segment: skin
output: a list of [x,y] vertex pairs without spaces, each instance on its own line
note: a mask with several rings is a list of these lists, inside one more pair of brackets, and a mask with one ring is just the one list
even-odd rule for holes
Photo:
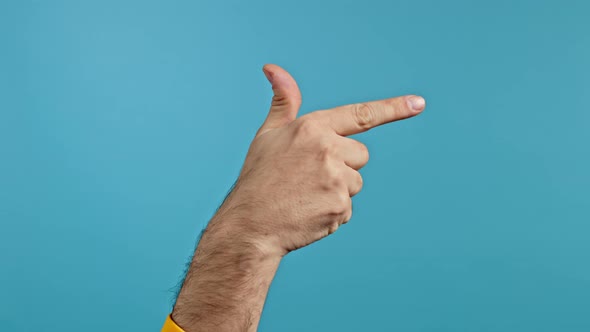
[[290,252],[319,240],[333,233],[352,216],[352,197],[361,190],[363,183],[359,170],[369,161],[369,154],[365,145],[346,136],[363,132],[380,125],[414,116],[425,108],[424,98],[413,95],[331,108],[296,117],[301,104],[301,95],[295,80],[283,69],[275,65],[265,65],[262,69],[272,85],[274,94],[268,115],[252,142],[237,181],[232,191],[209,223],[199,243],[172,313],[172,319],[187,332],[208,331],[256,331],[269,287],[282,258]]

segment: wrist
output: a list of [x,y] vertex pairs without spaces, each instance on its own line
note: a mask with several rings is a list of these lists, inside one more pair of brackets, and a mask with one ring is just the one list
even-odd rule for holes
[[255,209],[250,208],[245,204],[241,204],[238,208],[228,207],[223,207],[213,218],[210,222],[205,233],[209,232],[210,237],[215,239],[215,241],[227,241],[234,245],[239,246],[252,252],[249,253],[261,259],[264,258],[270,260],[280,259],[288,253],[284,248],[276,231],[272,229],[272,223],[267,220],[270,216],[260,216]]
[[249,263],[260,265],[269,265],[278,264],[284,255],[277,242],[272,235],[263,233],[247,225],[253,221],[242,218],[233,218],[226,215],[219,219],[214,218],[210,223],[199,244],[199,248],[211,254],[216,253],[221,254],[240,261],[241,265]]

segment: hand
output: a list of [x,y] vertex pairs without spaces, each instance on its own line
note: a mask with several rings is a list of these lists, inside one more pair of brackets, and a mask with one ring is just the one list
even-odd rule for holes
[[258,246],[266,251],[282,255],[307,245],[335,232],[339,226],[349,221],[352,213],[351,197],[361,190],[363,183],[359,170],[368,162],[369,154],[366,146],[359,142],[346,136],[363,132],[380,125],[417,115],[425,108],[425,100],[421,97],[412,95],[378,101],[342,106],[327,110],[318,111],[296,118],[301,102],[301,95],[295,80],[283,69],[275,65],[266,65],[263,69],[272,86],[274,95],[268,116],[253,140],[234,190],[221,208],[225,211],[234,211],[248,217],[240,220],[240,230],[255,239]]
[[270,112],[252,142],[235,187],[208,225],[198,245],[171,317],[187,331],[256,331],[268,290],[282,257],[287,253],[316,241],[332,233],[351,218],[352,209],[351,198],[362,189],[362,178],[358,170],[368,162],[368,150],[363,144],[345,136],[365,131],[382,124],[413,116],[424,110],[424,100],[417,96],[408,96],[335,108],[311,113],[295,119],[301,103],[301,96],[295,80],[285,71],[274,64],[263,67],[274,91]]

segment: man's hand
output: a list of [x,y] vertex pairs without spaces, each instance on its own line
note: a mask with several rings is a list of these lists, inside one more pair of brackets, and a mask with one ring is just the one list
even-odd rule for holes
[[305,246],[334,232],[351,218],[352,208],[351,198],[361,190],[363,183],[359,170],[368,162],[369,154],[365,145],[346,136],[363,132],[377,126],[419,114],[425,107],[424,98],[416,96],[408,96],[338,107],[333,109],[317,111],[295,119],[301,103],[300,92],[294,80],[286,71],[275,65],[268,65],[263,68],[274,89],[273,103],[267,118],[252,143],[235,189],[227,203],[227,208],[240,210],[240,206],[246,208],[251,220],[244,225],[244,232],[251,235],[261,247],[281,255]]
[[377,126],[419,114],[425,107],[424,99],[414,95],[339,107],[318,111],[296,118],[301,102],[301,94],[295,81],[286,71],[275,65],[266,65],[263,69],[274,91],[270,112],[252,142],[235,187],[209,224],[201,239],[171,317],[187,331],[255,331],[270,284],[282,257],[289,252],[305,246],[334,232],[351,218],[352,208],[351,198],[362,189],[362,178],[358,170],[368,162],[369,154],[365,145],[346,136],[363,132]]

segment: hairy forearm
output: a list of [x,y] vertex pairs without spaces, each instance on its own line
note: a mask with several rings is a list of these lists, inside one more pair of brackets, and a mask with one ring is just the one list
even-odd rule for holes
[[259,241],[248,235],[246,221],[239,216],[219,213],[212,220],[201,238],[172,314],[173,320],[187,332],[208,331],[256,331],[267,293],[281,259],[281,255],[267,250]]

